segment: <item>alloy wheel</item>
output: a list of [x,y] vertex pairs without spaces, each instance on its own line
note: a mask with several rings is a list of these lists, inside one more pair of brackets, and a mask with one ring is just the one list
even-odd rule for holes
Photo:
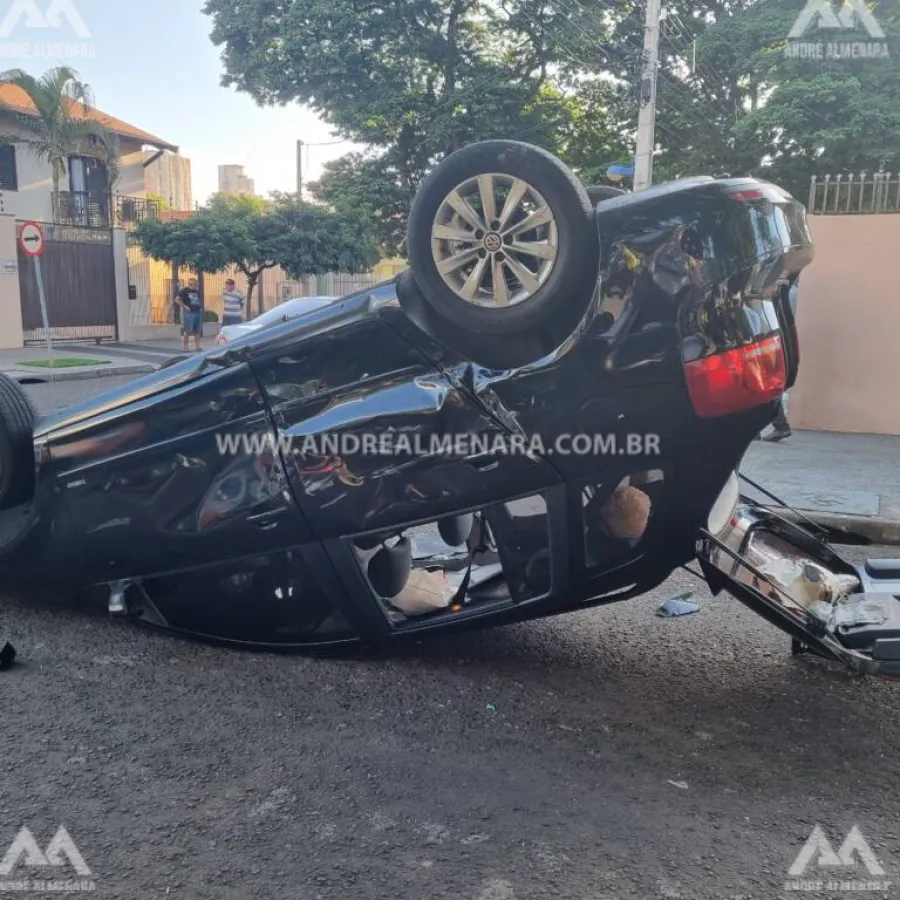
[[553,212],[544,197],[532,186],[522,179],[503,174],[485,173],[461,182],[442,201],[432,226],[432,254],[438,271],[445,284],[462,300],[480,307],[501,308],[517,305],[534,295],[550,276],[556,264],[558,249],[558,228]]

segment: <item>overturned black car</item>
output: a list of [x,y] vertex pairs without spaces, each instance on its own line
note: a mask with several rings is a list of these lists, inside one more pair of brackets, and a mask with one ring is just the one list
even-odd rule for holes
[[17,384],[0,383],[0,572],[4,593],[95,596],[113,614],[186,635],[243,645],[313,648],[529,619],[632,598],[660,584],[676,569],[696,559],[713,591],[725,589],[793,636],[794,643],[873,675],[900,676],[900,571],[890,563],[858,571],[833,552],[813,525],[742,496],[736,471],[750,442],[774,417],[776,403],[797,376],[800,352],[787,292],[814,255],[803,207],[782,190],[761,180],[695,178],[594,202],[558,159],[524,143],[493,141],[469,146],[446,158],[421,186],[410,215],[409,269],[396,281],[340,299],[301,317],[176,363],[120,389],[38,421]]

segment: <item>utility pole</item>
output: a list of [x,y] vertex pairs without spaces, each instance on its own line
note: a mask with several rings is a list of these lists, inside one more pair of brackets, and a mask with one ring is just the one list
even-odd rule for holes
[[639,114],[634,177],[634,190],[638,191],[652,186],[653,166],[653,156],[656,142],[655,136],[661,9],[661,0],[646,0],[646,10],[642,76],[640,90],[640,102],[641,106]]
[[297,189],[298,197],[301,201],[303,198],[303,161],[302,159],[304,143],[302,140],[297,140]]

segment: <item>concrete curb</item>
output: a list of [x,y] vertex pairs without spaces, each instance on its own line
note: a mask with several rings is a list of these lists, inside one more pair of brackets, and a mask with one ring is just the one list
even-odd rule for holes
[[3,370],[5,374],[19,382],[38,383],[45,384],[122,376],[148,374],[157,370],[157,366],[150,363],[135,363],[127,365],[115,365],[100,367],[89,367],[53,370],[38,368],[14,368]]
[[878,517],[849,515],[815,511],[800,511],[801,516],[786,510],[781,513],[792,521],[801,522],[804,517],[831,532],[833,542],[842,535],[863,537],[874,544],[889,546],[900,546],[900,521]]

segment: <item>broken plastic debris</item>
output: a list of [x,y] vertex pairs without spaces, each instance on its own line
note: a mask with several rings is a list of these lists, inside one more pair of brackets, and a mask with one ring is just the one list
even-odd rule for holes
[[16,656],[16,652],[12,645],[6,642],[0,651],[0,671],[6,670],[11,667]]
[[800,559],[796,560],[781,558],[770,562],[760,570],[783,589],[790,599],[791,603],[823,621],[828,620],[835,604],[842,603],[859,584],[859,580],[852,576],[832,573],[821,566],[811,561]]
[[890,618],[889,597],[875,596],[861,594],[837,606],[833,611],[832,627],[855,627],[865,625],[882,625]]
[[689,591],[668,599],[656,612],[656,616],[669,618],[689,615],[698,612],[700,608],[698,604],[686,601],[693,595],[693,591]]

